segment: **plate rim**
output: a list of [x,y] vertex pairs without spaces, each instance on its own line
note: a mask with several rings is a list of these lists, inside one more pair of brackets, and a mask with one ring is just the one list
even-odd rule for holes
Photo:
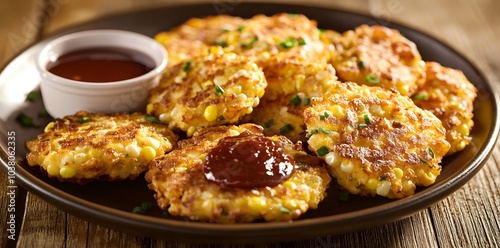
[[[487,135],[483,145],[466,165],[464,170],[453,173],[450,180],[436,184],[419,192],[417,196],[411,196],[406,198],[369,208],[341,214],[307,219],[296,220],[292,222],[248,223],[233,225],[193,222],[185,222],[135,214],[95,203],[73,195],[47,184],[37,177],[22,168],[20,164],[16,162],[16,181],[24,188],[58,208],[95,223],[110,226],[109,221],[115,221],[120,220],[118,224],[124,224],[123,228],[111,227],[114,229],[130,233],[162,239],[185,240],[185,238],[175,236],[175,234],[190,235],[195,235],[208,242],[221,241],[226,244],[228,236],[238,234],[243,230],[253,233],[252,234],[235,237],[229,237],[231,241],[282,241],[282,236],[275,238],[266,236],[265,240],[255,240],[256,237],[264,231],[274,231],[282,233],[291,233],[290,231],[301,231],[305,228],[312,226],[327,226],[333,222],[340,223],[355,221],[362,217],[366,221],[366,215],[370,215],[372,219],[377,219],[370,227],[382,224],[380,220],[386,223],[392,222],[409,216],[447,197],[460,188],[479,172],[491,155],[497,142],[499,132],[500,114],[499,116],[500,100],[499,93],[481,70],[464,55],[448,44],[428,34],[408,25],[401,24],[391,20],[389,25],[402,27],[409,29],[444,46],[457,55],[481,78],[491,95],[493,111],[496,115],[492,119],[490,131]],[[20,56],[33,50],[41,43],[54,38],[80,26],[87,25],[99,20],[110,19],[134,13],[151,11],[151,9],[141,9],[143,10],[117,13],[70,26],[34,43],[16,55],[0,70],[0,74]],[[368,18],[375,18],[364,13],[331,7],[314,5],[250,2],[241,2],[242,5],[260,4],[265,5],[295,6],[320,9]],[[210,3],[183,3],[160,7],[164,10],[177,7],[196,6],[206,6]],[[309,232],[296,235],[292,238],[299,239],[315,237],[332,234],[331,229],[327,232],[321,233],[316,232],[312,237]],[[6,146],[1,142],[1,165],[3,171],[7,171]],[[151,233],[151,228],[160,229],[168,223],[168,231],[171,237],[163,237],[161,230],[157,233]],[[359,228],[352,228],[332,233],[339,234],[359,230]],[[404,212],[404,216],[390,216],[393,211]],[[143,233],[131,230],[136,229],[138,225],[145,228]],[[414,202],[414,198],[421,199]],[[200,232],[207,232],[201,236]],[[444,187],[451,184],[453,187]],[[376,213],[381,215],[371,216]],[[254,231],[260,231],[257,235]]]

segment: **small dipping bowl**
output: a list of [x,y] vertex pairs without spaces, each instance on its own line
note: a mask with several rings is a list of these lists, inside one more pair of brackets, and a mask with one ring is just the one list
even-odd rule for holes
[[[167,64],[167,52],[164,47],[152,38],[133,32],[118,30],[92,30],[68,34],[50,41],[40,52],[36,62],[36,66],[41,76],[41,82],[40,86],[45,108],[52,117],[59,118],[70,115],[82,110],[95,113],[135,112],[133,111],[145,112],[147,98],[149,97],[149,90],[158,85],[161,75]],[[133,78],[117,81],[107,82],[88,82],[69,79],[50,72],[48,66],[54,63],[63,55],[80,50],[93,49],[106,49],[106,48],[142,54],[150,58],[153,63],[152,70],[142,75]]]

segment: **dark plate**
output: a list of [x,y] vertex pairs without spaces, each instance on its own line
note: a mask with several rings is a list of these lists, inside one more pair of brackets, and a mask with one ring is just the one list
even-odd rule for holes
[[50,119],[36,118],[41,128],[23,128],[14,120],[20,111],[33,116],[43,107],[43,102],[39,100],[31,103],[25,101],[25,94],[38,87],[39,80],[33,65],[34,57],[47,40],[41,42],[24,51],[7,66],[0,76],[0,126],[2,138],[2,169],[8,170],[7,145],[7,131],[14,131],[17,143],[16,153],[19,158],[16,168],[17,182],[26,189],[63,210],[90,221],[133,234],[159,238],[179,240],[195,240],[199,242],[236,242],[281,241],[311,238],[354,231],[390,222],[407,217],[443,199],[462,186],[479,171],[491,153],[498,135],[498,95],[480,72],[468,60],[446,45],[427,35],[404,26],[385,22],[368,16],[336,10],[314,7],[291,5],[255,3],[241,3],[235,6],[215,4],[187,5],[148,10],[111,16],[74,27],[56,35],[82,30],[110,28],[136,31],[150,36],[179,24],[191,17],[215,14],[227,14],[249,17],[260,13],[269,15],[280,12],[302,13],[318,21],[320,27],[342,31],[352,29],[361,24],[383,24],[399,30],[407,37],[416,43],[424,59],[428,61],[437,61],[444,65],[462,70],[479,90],[474,112],[475,125],[471,134],[473,141],[464,151],[443,160],[443,172],[432,187],[419,189],[415,195],[404,199],[392,201],[381,198],[368,198],[352,197],[346,202],[340,201],[335,185],[331,188],[325,201],[321,203],[317,210],[312,210],[298,220],[288,223],[257,223],[229,225],[192,222],[179,218],[161,216],[161,210],[155,206],[151,212],[146,215],[133,214],[131,210],[144,201],[155,202],[152,193],[147,187],[144,179],[115,183],[94,183],[84,186],[62,183],[49,179],[36,167],[29,167],[23,159],[26,152],[23,142],[36,136]]

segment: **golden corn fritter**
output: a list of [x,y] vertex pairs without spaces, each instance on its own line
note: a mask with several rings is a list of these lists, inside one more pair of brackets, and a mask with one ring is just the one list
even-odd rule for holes
[[350,81],[365,85],[378,86],[388,89],[393,89],[399,92],[403,95],[410,96],[424,83],[425,77],[425,64],[415,44],[411,41],[405,38],[399,31],[382,26],[374,26],[362,25],[353,30],[346,31],[340,36],[331,35],[335,49],[334,55],[332,59],[332,63],[336,70],[340,80],[345,82]]
[[94,180],[115,181],[129,178],[133,179],[148,169],[148,164],[152,159],[173,149],[178,137],[164,125],[151,123],[146,115],[139,113],[128,114],[118,113],[110,115],[92,114],[82,111],[75,114],[53,121],[46,126],[44,132],[35,139],[26,142],[28,150],[27,161],[30,166],[39,165],[46,171],[49,177],[56,178],[62,181],[74,182],[82,184],[86,182]]
[[279,13],[272,16],[259,15],[246,19],[226,15],[214,16],[209,16],[202,18],[193,18],[189,20],[170,31],[162,32],[156,35],[155,39],[165,46],[169,53],[169,65],[173,65],[196,56],[205,55],[207,50],[210,46],[217,46],[222,47],[227,51],[231,51],[249,58],[260,66],[265,67],[265,63],[270,57],[279,53],[296,54],[315,61],[329,62],[333,46],[324,42],[321,37],[321,31],[317,27],[317,23],[300,14]]
[[395,92],[388,91],[378,87],[373,87],[351,83],[339,83],[321,97],[312,99],[311,106],[304,111],[305,121],[309,138],[308,143],[311,151],[324,159],[328,165],[328,169],[332,176],[336,178],[339,184],[352,194],[371,196],[379,195],[391,198],[402,198],[413,194],[417,185],[428,186],[434,183],[441,170],[440,161],[448,151],[451,145],[446,141],[445,132],[440,120],[428,111],[418,108],[410,99]]
[[270,138],[280,144],[286,154],[290,155],[295,161],[295,168],[290,177],[275,186],[248,188],[226,186],[207,180],[203,172],[203,164],[209,152],[217,146],[218,141],[226,137],[234,137],[244,133],[249,133],[255,135],[262,135],[262,127],[252,124],[244,124],[237,126],[222,126],[200,129],[189,139],[180,141],[178,149],[156,159],[150,163],[150,169],[146,175],[146,179],[149,183],[149,188],[155,192],[155,197],[161,209],[167,209],[171,215],[188,217],[192,220],[208,222],[229,223],[250,222],[262,219],[266,221],[289,221],[297,218],[309,209],[315,209],[326,195],[325,191],[331,180],[322,160],[308,154],[282,136],[274,136]]
[[171,128],[186,131],[189,137],[199,128],[238,122],[243,115],[251,113],[259,103],[267,83],[262,71],[255,63],[251,62],[245,57],[228,52],[224,52],[221,48],[212,47],[210,55],[203,57],[197,57],[172,67],[167,71],[167,75],[162,79],[157,87],[151,90],[147,112],[158,117],[160,121],[166,124]]
[[330,64],[312,62],[296,55],[278,54],[269,59],[264,70],[268,85],[259,105],[254,110],[247,118],[252,122],[265,127],[264,133],[267,135],[283,135],[294,142],[301,141],[305,142],[305,127],[303,119],[303,111],[309,104],[311,97],[320,96],[337,82],[337,78],[335,74],[335,70]]
[[218,15],[214,16],[209,16],[202,18],[191,18],[184,23],[171,30],[158,33],[154,38],[159,42],[164,45],[168,52],[168,65],[171,66],[185,61],[193,57],[204,55],[208,55],[209,46],[214,45],[215,38],[222,34],[222,33],[237,29],[244,24],[244,19],[226,15]]
[[332,46],[324,42],[321,38],[321,31],[317,27],[317,22],[309,19],[305,16],[301,14],[280,13],[271,16],[257,15],[245,21],[245,23],[236,30],[222,33],[214,42],[216,44],[221,44],[228,49],[234,52],[248,57],[252,60],[256,62],[265,69],[267,60],[278,53],[283,53],[300,56],[308,60],[326,63],[330,59]]
[[426,83],[411,97],[416,105],[431,112],[441,120],[446,130],[446,139],[451,144],[451,148],[448,154],[452,154],[465,148],[471,142],[470,131],[474,124],[473,119],[473,102],[477,95],[477,90],[461,71],[445,67],[435,62],[426,62]]

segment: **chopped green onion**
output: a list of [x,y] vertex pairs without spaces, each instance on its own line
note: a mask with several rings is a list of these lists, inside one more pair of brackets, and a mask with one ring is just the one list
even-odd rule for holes
[[20,112],[16,118],[16,119],[22,126],[27,127],[35,127],[33,119],[22,112],[21,113]]
[[368,114],[369,113],[363,112],[363,117],[365,124],[370,125],[371,123],[370,118]]
[[366,63],[362,60],[361,59],[358,63],[359,68],[363,68],[362,69],[366,68]]
[[280,46],[286,49],[292,48],[296,46],[306,45],[304,44],[306,44],[304,39],[302,38],[297,39],[292,37],[290,37],[284,40],[279,43]]
[[222,96],[224,93],[224,91],[222,87],[218,85],[215,85],[215,91],[217,95]]
[[320,28],[317,28],[318,32],[320,36],[324,34],[325,30]]
[[28,93],[26,99],[28,101],[33,102],[41,97],[41,93],[38,91],[32,91]]
[[419,158],[421,163],[423,164],[427,164],[428,162],[420,157]]
[[371,84],[378,84],[380,83],[380,79],[375,75],[371,74],[367,76],[366,75],[365,80]]
[[287,208],[283,206],[280,206],[279,209],[282,213],[289,214],[292,212]]
[[345,191],[340,191],[339,194],[339,200],[343,202],[347,202],[349,199],[349,192]]
[[295,18],[294,19],[298,17],[298,14],[294,13],[288,13],[288,14],[291,18]]
[[145,116],[146,121],[152,123],[158,124],[162,124],[162,123],[159,119],[152,115],[149,115],[149,114]]
[[264,127],[266,128],[270,128],[274,123],[274,119],[272,119],[268,120],[268,121],[264,123]]
[[302,101],[302,99],[298,96],[300,95],[295,95],[290,99],[290,103],[294,105],[294,106],[298,106]]
[[329,117],[329,113],[325,111],[321,116],[320,114],[320,120],[324,120],[328,118]]
[[419,93],[415,94],[412,98],[415,100],[425,100],[429,97],[428,94],[424,93]]
[[387,176],[383,176],[379,178],[379,181],[383,181],[387,180]]
[[255,38],[252,38],[254,39],[250,40],[250,42],[246,43],[240,43],[240,45],[244,48],[252,48],[257,40],[259,39]]
[[144,214],[148,212],[148,211],[152,209],[152,203],[150,202],[142,202],[140,206],[138,206],[134,207],[132,211],[133,213]]
[[220,41],[215,41],[214,44],[215,45],[223,47],[227,47],[228,45],[227,41],[222,40]]
[[283,135],[288,133],[292,131],[294,128],[291,124],[287,124],[283,126],[280,129],[280,134],[282,134]]
[[429,154],[430,154],[432,158],[435,158],[435,154],[432,148],[430,147],[428,147]]
[[323,156],[324,156],[330,152],[330,150],[325,146],[324,146],[320,147],[320,148],[316,150],[317,154],[322,157]]
[[220,115],[215,119],[219,121],[225,120],[225,117],[223,115]]
[[355,126],[358,128],[364,128],[368,126],[368,124],[364,123],[360,123]]
[[306,43],[304,39],[302,38],[300,38],[296,41],[298,41],[298,45],[301,46],[305,45]]
[[190,67],[192,62],[191,60],[187,60],[184,64],[182,68],[183,71],[185,71],[189,70]]
[[90,121],[90,117],[86,116],[83,117],[75,121],[79,123],[84,123],[88,121],[89,119]]
[[311,101],[311,98],[307,97],[305,99],[304,97],[303,104],[305,105],[309,105]]
[[238,27],[237,30],[237,31],[241,32],[242,31],[247,27],[242,25]]
[[41,109],[38,114],[40,117],[46,117],[50,116],[46,109]]
[[321,127],[320,128],[314,129],[311,130],[308,134],[309,137],[315,134],[317,134],[321,132],[321,133],[328,134],[330,133],[330,131]]

